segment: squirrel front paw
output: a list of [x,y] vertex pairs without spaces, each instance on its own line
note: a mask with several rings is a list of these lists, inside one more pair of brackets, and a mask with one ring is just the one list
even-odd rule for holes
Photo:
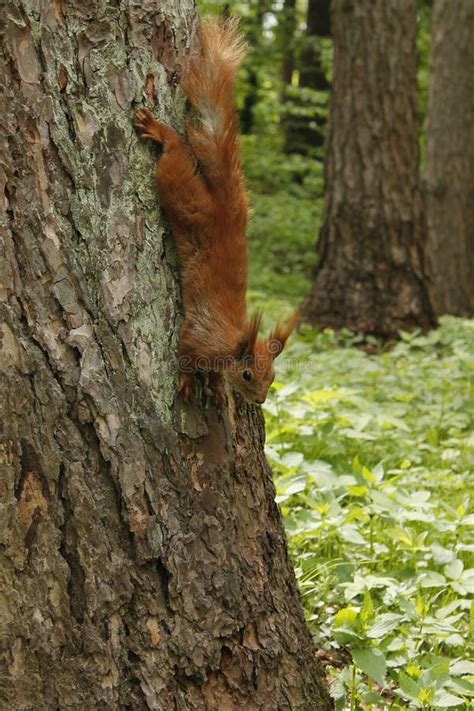
[[145,107],[140,111],[136,111],[135,116],[137,122],[133,124],[134,127],[140,135],[141,139],[152,139],[159,143],[163,143],[163,126],[154,117],[150,110]]

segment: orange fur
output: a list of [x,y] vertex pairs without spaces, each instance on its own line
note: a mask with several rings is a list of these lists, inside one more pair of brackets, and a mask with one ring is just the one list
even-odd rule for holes
[[154,140],[162,145],[163,153],[157,163],[156,178],[160,202],[175,239],[180,263],[185,315],[180,335],[179,350],[181,376],[179,388],[187,400],[192,394],[192,374],[197,367],[224,375],[248,401],[263,402],[274,376],[273,360],[281,351],[296,322],[296,316],[283,326],[277,326],[267,341],[257,339],[261,318],[260,313],[249,319],[246,310],[247,264],[247,246],[245,234],[248,214],[248,206],[241,164],[237,116],[234,105],[234,87],[236,75],[246,47],[235,19],[218,20],[207,18],[200,26],[201,54],[191,59],[181,86],[194,111],[186,124],[186,142],[172,129],[157,121],[147,108],[137,112],[135,126],[142,138]]

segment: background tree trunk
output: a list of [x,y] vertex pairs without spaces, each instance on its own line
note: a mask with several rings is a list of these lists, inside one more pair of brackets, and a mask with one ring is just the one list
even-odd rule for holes
[[280,13],[278,31],[282,54],[282,69],[281,76],[284,87],[291,84],[294,71],[294,43],[297,20],[296,13],[296,0],[284,0],[283,7]]
[[[306,29],[301,42],[301,49],[299,59],[299,89],[311,89],[318,92],[329,92],[330,86],[325,75],[322,61],[321,38],[330,36],[330,0],[308,0],[306,18]],[[285,120],[286,128],[285,152],[289,153],[296,152],[304,154],[309,152],[313,152],[315,147],[320,149],[324,144],[324,140],[326,121],[320,106],[313,100],[308,106],[308,95],[297,90],[290,92],[288,99],[288,115]]]
[[0,560],[0,706],[6,709],[230,709],[330,709],[303,618],[263,448],[263,425],[259,410],[230,401],[228,413],[183,406],[175,396],[177,331],[180,319],[174,248],[161,223],[153,183],[153,157],[131,129],[132,108],[157,102],[160,117],[180,126],[184,101],[175,87],[197,25],[192,0],[162,3],[91,0],[24,1],[3,3],[3,73],[0,79],[4,111],[0,152],[3,223],[1,300],[0,401],[2,405]]
[[300,79],[300,86],[307,87],[317,90],[325,90],[329,89],[329,85],[326,79],[321,62],[321,52],[318,38],[323,37],[329,37],[331,32],[330,27],[330,0],[308,0],[305,36],[301,54]]
[[260,80],[258,68],[260,63],[259,59],[259,55],[262,50],[261,48],[263,29],[265,14],[269,11],[271,4],[271,0],[255,0],[255,7],[252,6],[254,16],[252,18],[247,37],[250,46],[250,50],[253,54],[252,61],[247,63],[247,89],[245,94],[242,108],[240,114],[240,129],[243,134],[250,134],[254,127],[255,119],[254,112],[259,96]]
[[347,327],[361,332],[393,337],[399,329],[429,328],[433,321],[423,270],[425,231],[418,182],[418,162],[416,104],[416,71],[415,50],[416,8],[413,0],[334,0],[331,26],[334,43],[334,62],[331,112],[325,167],[326,197],[324,222],[318,248],[319,257],[311,293],[302,310],[307,320],[336,328]]
[[462,316],[474,316],[474,40],[474,3],[470,0],[435,0],[432,23],[432,53],[426,138],[426,174],[428,234],[428,254],[433,276],[432,298],[437,315],[447,313]]

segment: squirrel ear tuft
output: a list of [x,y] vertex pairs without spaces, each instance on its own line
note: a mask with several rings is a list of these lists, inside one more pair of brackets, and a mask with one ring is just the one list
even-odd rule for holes
[[246,338],[242,339],[238,345],[234,354],[235,360],[243,360],[245,356],[249,354],[249,340],[246,336]]
[[278,323],[270,335],[268,341],[268,348],[273,357],[276,358],[283,350],[290,335],[298,323],[299,319],[299,312],[295,311],[288,320],[282,323]]
[[255,346],[262,319],[262,315],[261,311],[257,311],[247,323],[244,337],[237,347],[235,357],[237,360],[241,360],[246,356],[253,355],[254,353]]

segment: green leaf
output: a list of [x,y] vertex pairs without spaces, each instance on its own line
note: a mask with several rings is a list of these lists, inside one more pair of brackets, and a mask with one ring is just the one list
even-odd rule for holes
[[358,497],[363,497],[367,495],[368,490],[366,486],[359,485],[357,486],[348,486],[347,488],[348,492],[351,496]]
[[424,671],[419,681],[425,691],[430,690],[432,693],[435,688],[443,687],[449,680],[449,659],[430,655],[424,662],[424,664],[430,667]]
[[457,599],[446,605],[440,608],[436,612],[436,618],[440,620],[444,619],[447,617],[451,616],[454,611],[459,608],[463,600]]
[[474,675],[474,663],[466,660],[460,660],[452,663],[449,667],[449,671],[451,675],[455,676],[470,675]]
[[367,633],[368,638],[378,639],[382,638],[399,627],[401,622],[405,617],[402,615],[391,613],[386,613],[379,616]]
[[371,678],[382,686],[383,686],[386,672],[386,658],[380,650],[373,648],[365,648],[363,649],[352,649],[352,658],[360,669]]
[[429,570],[420,574],[420,584],[422,588],[431,588],[442,587],[446,585],[446,578],[442,575],[433,570]]
[[370,470],[365,466],[362,467],[362,473],[361,471],[362,476],[367,482],[372,483],[376,483],[376,480],[374,476]]
[[420,615],[416,607],[412,602],[400,594],[397,599],[399,606],[405,613],[409,617],[411,621],[416,621],[420,619]]
[[303,454],[299,452],[290,452],[281,457],[281,462],[285,467],[289,468],[293,468],[300,467],[304,460]]
[[364,600],[363,605],[360,611],[360,617],[364,625],[371,620],[373,616],[374,612],[374,608],[372,598],[369,590],[365,590],[364,595]]
[[346,608],[339,611],[335,616],[333,633],[337,641],[344,645],[347,644],[357,642],[357,640],[361,639],[362,633],[359,617],[357,612],[351,608]]
[[444,571],[447,577],[453,580],[458,580],[461,576],[464,569],[464,565],[462,561],[457,559],[445,565]]
[[343,680],[340,673],[330,686],[330,695],[333,699],[337,700],[345,698],[345,690]]
[[299,475],[280,477],[276,480],[277,497],[276,498],[277,503],[282,503],[292,496],[305,490],[307,482],[305,476]]
[[465,641],[463,637],[459,634],[454,633],[456,634],[451,634],[446,637],[443,638],[443,640],[444,644],[449,646],[456,647],[462,647],[465,643]]
[[436,565],[442,565],[451,562],[455,557],[455,553],[451,550],[445,548],[441,546],[437,543],[431,544],[431,549],[433,556],[433,560]]
[[401,689],[404,695],[413,700],[418,700],[422,690],[422,687],[416,682],[403,672],[400,672],[398,680]]
[[436,707],[442,708],[446,708],[455,706],[464,705],[464,702],[462,698],[453,695],[446,691],[442,689],[435,693],[434,702]]
[[361,699],[364,704],[368,706],[377,704],[382,708],[385,703],[385,699],[379,694],[373,691],[368,692],[363,694]]
[[352,608],[348,607],[342,609],[337,612],[334,618],[334,627],[339,627],[343,625],[347,626],[351,626],[356,622],[358,614],[356,610]]

